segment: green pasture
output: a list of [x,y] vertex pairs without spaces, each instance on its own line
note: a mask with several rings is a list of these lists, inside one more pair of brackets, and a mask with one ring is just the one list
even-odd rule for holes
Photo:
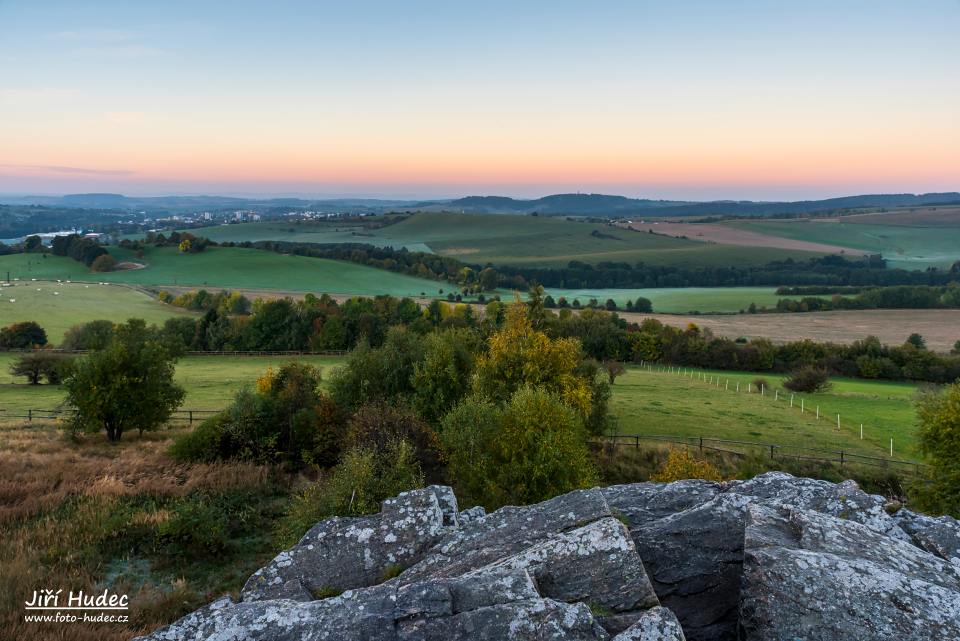
[[775,289],[764,287],[729,287],[727,288],[660,288],[638,289],[572,289],[550,288],[546,291],[556,299],[563,295],[571,304],[578,299],[582,305],[586,305],[591,299],[596,299],[602,306],[608,298],[614,300],[621,309],[628,299],[635,300],[640,296],[651,300],[654,312],[661,313],[685,313],[689,312],[712,313],[735,313],[748,308],[751,303],[755,303],[758,307],[775,307],[780,297],[775,294]]
[[100,319],[119,321],[134,317],[143,319],[149,324],[161,324],[168,318],[192,313],[159,302],[145,293],[125,286],[91,284],[87,283],[21,280],[0,289],[0,326],[25,321],[35,321],[45,328],[49,342],[59,344],[68,327]]
[[11,278],[20,278],[22,282],[31,278],[98,281],[144,285],[173,285],[215,288],[252,288],[338,294],[365,295],[392,294],[398,296],[415,296],[435,294],[446,287],[446,283],[412,277],[349,262],[290,255],[254,249],[213,247],[196,254],[181,253],[175,248],[148,248],[143,258],[136,258],[127,250],[111,246],[110,252],[121,261],[134,261],[144,264],[145,268],[100,274],[90,272],[83,264],[65,257],[22,254],[0,256],[0,276],[10,272]]
[[[780,377],[739,372],[712,372],[721,379],[719,387],[698,379],[632,366],[615,382],[610,408],[620,434],[700,436],[734,440],[755,441],[802,447],[837,449],[882,457],[889,452],[889,439],[894,438],[894,457],[918,459],[915,418],[912,402],[917,386],[910,384],[837,379],[829,392],[796,396],[791,409],[788,394],[781,391],[777,401],[772,388],[763,395],[746,393],[747,384],[763,377],[774,388],[780,388]],[[183,358],[177,365],[177,379],[188,390],[183,409],[220,409],[227,405],[235,392],[245,385],[253,385],[268,367],[276,367],[292,359],[288,357],[194,356]],[[14,354],[0,354],[0,408],[10,413],[30,408],[46,409],[62,402],[62,388],[47,385],[29,386],[7,373]],[[313,356],[296,358],[321,368],[326,379],[343,358]],[[841,431],[835,429],[837,412],[841,414]],[[863,422],[865,439],[859,439],[859,423]],[[818,421],[814,414],[819,404],[822,418]],[[806,411],[800,412],[801,397]],[[734,391],[739,381],[741,392]]]
[[[654,435],[662,434],[763,442],[790,446],[839,450],[876,456],[888,456],[890,439],[894,439],[894,457],[918,460],[920,456],[916,436],[916,417],[912,402],[918,386],[908,383],[866,381],[857,379],[835,379],[830,391],[814,394],[796,394],[790,407],[790,393],[782,388],[782,376],[744,372],[708,371],[705,375],[719,377],[719,385],[693,377],[631,366],[624,376],[617,379],[611,404],[620,433]],[[756,394],[753,382],[764,378],[773,389],[765,389],[764,395]],[[864,440],[859,437],[859,424],[864,423]],[[837,413],[841,415],[841,430],[836,430]],[[818,405],[821,413],[820,421],[815,417]],[[755,392],[747,394],[748,383]],[[804,412],[799,409],[803,400]]]
[[611,227],[604,224],[573,221],[558,217],[439,213],[418,213],[400,222],[377,229],[365,229],[332,222],[270,222],[215,226],[189,230],[195,234],[225,241],[280,240],[321,243],[362,243],[438,253],[476,264],[559,267],[573,260],[595,263],[604,261],[634,263],[641,261],[653,265],[704,266],[760,264],[788,257],[803,259],[818,254],[758,247],[730,247]]
[[739,221],[726,223],[738,228],[792,239],[831,244],[878,253],[888,260],[889,266],[911,270],[932,267],[948,267],[960,258],[960,226],[917,226],[870,224],[840,221],[798,220],[794,221]]

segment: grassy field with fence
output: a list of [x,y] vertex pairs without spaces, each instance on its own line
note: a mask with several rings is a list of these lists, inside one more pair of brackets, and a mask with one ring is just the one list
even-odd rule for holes
[[[610,408],[618,434],[631,435],[707,438],[777,444],[786,447],[841,450],[854,454],[889,457],[893,438],[893,458],[917,460],[920,455],[916,438],[916,418],[912,402],[918,388],[911,384],[835,378],[831,390],[816,394],[794,394],[792,407],[790,393],[782,389],[782,377],[742,372],[716,372],[671,368],[630,366],[614,385]],[[177,365],[177,378],[187,391],[183,410],[216,410],[225,407],[243,385],[253,385],[268,367],[276,367],[294,358],[321,368],[326,378],[345,358],[333,356],[215,356],[186,356]],[[61,387],[47,385],[29,386],[7,373],[15,354],[0,354],[0,414],[23,416],[24,410],[53,409],[64,399]],[[765,379],[763,394],[757,393],[755,381]],[[841,419],[837,430],[837,413]]]

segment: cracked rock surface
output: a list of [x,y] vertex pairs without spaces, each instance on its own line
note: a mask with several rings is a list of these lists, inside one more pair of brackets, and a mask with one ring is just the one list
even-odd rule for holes
[[891,510],[883,497],[866,494],[853,482],[831,483],[771,472],[750,480],[721,483],[693,480],[665,484],[641,483],[577,491],[535,505],[503,508],[487,515],[480,508],[460,511],[451,488],[436,485],[385,500],[379,515],[329,519],[312,527],[296,546],[281,553],[248,580],[237,603],[225,597],[148,636],[149,641],[424,640],[538,640],[691,641],[960,639],[960,526],[955,519]]

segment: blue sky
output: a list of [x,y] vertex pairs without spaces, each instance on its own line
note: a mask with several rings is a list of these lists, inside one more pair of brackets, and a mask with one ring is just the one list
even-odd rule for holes
[[438,196],[480,193],[527,195],[580,190],[675,198],[796,198],[863,192],[960,190],[960,4],[957,0],[802,2],[281,2],[0,2],[0,192],[39,193],[101,190],[131,193],[292,193]]

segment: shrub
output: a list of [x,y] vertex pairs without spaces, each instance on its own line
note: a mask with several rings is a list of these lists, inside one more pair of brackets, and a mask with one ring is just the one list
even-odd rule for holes
[[257,382],[257,390],[244,389],[237,393],[232,404],[221,413],[207,419],[194,430],[177,438],[170,451],[175,458],[186,461],[211,461],[221,459],[247,460],[262,463],[288,462],[298,466],[303,464],[332,465],[339,455],[344,423],[344,417],[338,406],[318,389],[322,375],[316,368],[298,363],[289,363],[276,370],[269,369]]
[[812,393],[826,391],[831,387],[828,370],[812,366],[805,366],[793,372],[788,380],[784,381],[784,387],[789,390],[796,392]]
[[459,493],[470,503],[482,504],[491,509],[510,504],[527,504],[537,502],[576,489],[589,486],[597,479],[586,445],[586,433],[579,415],[563,403],[558,396],[541,389],[526,387],[518,390],[503,407],[487,400],[470,397],[460,404],[444,420],[441,434],[449,461],[449,470]]
[[405,491],[424,486],[423,474],[414,454],[414,448],[404,440],[397,440],[390,443],[380,452],[365,447],[356,447],[346,451],[340,463],[334,467],[328,478],[308,486],[293,498],[286,514],[277,531],[278,543],[285,547],[294,544],[305,531],[320,520],[334,516],[354,516],[378,512],[382,501]]
[[428,468],[434,468],[438,463],[440,445],[436,433],[413,411],[405,406],[380,400],[369,403],[359,408],[349,421],[343,443],[345,449],[354,449],[361,448],[379,455],[390,449],[396,443],[401,441],[412,447],[412,454],[416,460]]
[[103,254],[95,258],[91,264],[90,267],[93,272],[109,272],[115,269],[118,262],[114,257],[109,254]]
[[761,393],[761,391],[768,391],[772,389],[769,382],[763,378],[758,378],[753,380],[752,384],[754,389],[755,389],[756,393]]
[[101,350],[110,342],[114,332],[114,322],[107,320],[97,320],[73,326],[67,330],[61,343],[61,348],[69,350]]
[[719,471],[709,462],[705,460],[694,458],[688,450],[675,448],[670,450],[668,457],[662,467],[650,479],[659,482],[671,482],[686,479],[702,479],[714,481],[723,480]]
[[45,377],[49,384],[59,384],[69,369],[70,360],[62,355],[44,350],[39,350],[24,354],[11,364],[10,373],[15,376],[25,376],[29,383],[35,385],[40,382],[41,377]]
[[913,488],[914,502],[921,509],[937,513],[947,513],[960,518],[960,383],[954,383],[940,392],[925,392],[918,399],[916,404],[920,425],[919,435],[921,448],[929,463],[929,476]]

